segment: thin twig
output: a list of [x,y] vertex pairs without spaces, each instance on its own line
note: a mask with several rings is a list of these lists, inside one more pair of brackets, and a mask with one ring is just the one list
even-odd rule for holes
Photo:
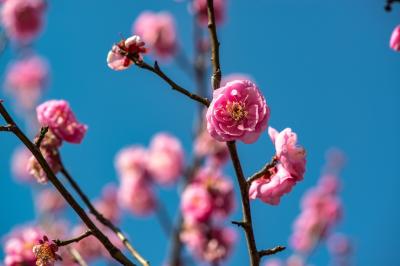
[[87,237],[92,235],[92,231],[89,230],[79,236],[71,239],[62,241],[57,239],[52,241],[59,247],[68,245],[73,243],[78,242],[82,240]]
[[162,71],[157,62],[157,61],[154,62],[154,66],[152,66],[143,61],[138,62],[133,59],[135,58],[130,59],[137,63],[134,63],[140,68],[148,70],[154,73],[160,77],[170,85],[172,89],[177,91],[198,102],[208,107],[210,103],[209,100],[198,95],[190,92],[182,87],[176,83],[171,79]]
[[385,10],[388,12],[392,11],[392,5],[395,3],[400,3],[400,0],[388,0],[386,1]]
[[81,266],[88,266],[87,264],[80,254],[75,248],[69,247],[68,246],[68,251],[71,255],[76,263],[77,263]]
[[46,174],[49,180],[55,187],[74,210],[85,224],[91,230],[93,234],[103,245],[107,249],[109,253],[112,257],[123,265],[131,266],[135,265],[115,246],[112,243],[93,222],[83,209],[70,193],[58,179],[51,169],[49,165],[35,144],[31,142],[27,136],[21,131],[5,108],[0,100],[0,113],[8,124],[14,126],[12,131],[29,150],[39,163],[42,168]]
[[80,187],[64,166],[61,161],[61,169],[60,171],[68,181],[80,197],[85,204],[89,210],[96,218],[100,222],[104,225],[111,229],[118,237],[129,251],[138,261],[138,262],[144,266],[150,266],[149,262],[134,248],[127,238],[118,227],[113,224],[110,220],[105,217],[99,212],[97,210],[93,205],[90,200],[82,190]]
[[37,148],[40,148],[42,142],[45,136],[48,131],[49,127],[45,126],[47,127],[41,127],[40,131],[39,136],[36,141],[35,144]]
[[14,132],[12,131],[16,128],[12,125],[6,125],[4,126],[0,126],[0,133],[1,131],[6,132]]
[[260,258],[264,256],[267,256],[275,254],[280,252],[286,249],[286,247],[282,246],[277,246],[275,247],[270,249],[262,250],[259,251],[259,256]]
[[222,79],[222,73],[220,65],[219,50],[220,43],[218,39],[216,24],[215,19],[215,15],[214,11],[213,0],[207,0],[208,23],[208,27],[210,35],[211,43],[211,60],[213,68],[212,82],[213,88],[214,90],[220,87],[221,77]]
[[275,167],[278,162],[278,159],[274,156],[270,162],[268,163],[260,170],[247,179],[247,182],[250,187],[250,184],[257,179],[263,176],[270,174],[270,170]]

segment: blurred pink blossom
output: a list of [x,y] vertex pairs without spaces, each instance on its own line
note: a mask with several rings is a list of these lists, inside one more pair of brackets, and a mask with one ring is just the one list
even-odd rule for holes
[[106,218],[113,222],[118,222],[120,217],[120,210],[118,204],[118,191],[117,187],[113,184],[108,184],[103,188],[102,193],[102,197],[94,202],[94,205],[97,210]]
[[208,220],[213,210],[213,206],[212,197],[204,186],[200,184],[195,183],[193,184],[189,184],[185,189],[182,195],[181,202],[181,208],[184,219],[190,223],[195,222],[203,222]]
[[176,35],[175,22],[173,16],[168,12],[161,12],[157,13],[149,11],[143,11],[136,20],[133,26],[133,32],[138,35],[142,37],[144,41],[149,46],[150,50],[153,50],[156,55],[162,58],[167,58],[172,56],[175,54],[177,47],[177,39]]
[[217,141],[217,140],[210,136],[209,132],[204,129],[200,133],[197,137],[194,144],[194,150],[195,154],[199,157],[207,157],[207,163],[216,168],[220,167],[228,161],[229,157],[229,152],[227,147],[225,143]]
[[19,103],[23,108],[28,109],[32,109],[37,103],[41,95],[42,91],[45,87],[49,78],[48,69],[47,63],[41,58],[37,56],[32,56],[27,58],[21,59],[10,64],[7,70],[5,82],[5,86],[17,99]]
[[117,71],[124,70],[126,69],[134,63],[132,60],[142,61],[142,54],[146,53],[148,49],[144,48],[145,44],[138,35],[134,35],[125,40],[121,40],[118,44],[113,44],[112,49],[108,52],[107,59],[107,63],[110,68]]
[[147,168],[150,175],[155,182],[161,185],[168,185],[174,183],[181,175],[183,170],[184,164],[184,152],[180,142],[178,139],[166,133],[157,133],[151,141],[148,155]]
[[146,174],[148,152],[145,148],[141,146],[137,146],[133,145],[122,149],[118,152],[115,158],[115,167],[117,170],[120,177],[127,175],[131,172],[133,172],[138,175],[142,176]]
[[394,50],[400,52],[400,25],[398,25],[393,31],[390,40],[390,47]]
[[17,181],[24,182],[30,182],[34,180],[28,170],[28,162],[32,155],[31,152],[25,147],[21,146],[17,148],[16,148],[13,154],[11,162],[11,165],[13,176]]
[[349,237],[341,233],[337,233],[333,234],[329,237],[327,242],[330,253],[335,256],[344,256],[349,255],[350,252],[351,254],[352,245],[350,240]]
[[143,216],[148,215],[154,211],[156,207],[156,201],[155,196],[150,184],[145,180],[141,179],[129,178],[122,178],[121,181],[118,192],[118,199],[121,207],[130,211],[134,214]]
[[50,188],[46,188],[39,192],[39,193],[36,199],[36,204],[38,209],[43,213],[54,213],[59,211],[65,208],[66,204],[65,200],[59,192],[55,190]]
[[255,142],[259,136],[267,127],[270,112],[264,97],[256,85],[249,81],[243,80],[238,80],[227,83],[225,86],[214,91],[213,95],[213,99],[207,111],[207,128],[211,136],[220,141],[227,141],[240,140],[247,144]]
[[[202,26],[207,26],[208,22],[207,4],[207,0],[194,0],[192,4],[192,10],[197,16],[199,24],[204,25]],[[215,18],[217,24],[218,24],[222,23],[225,17],[226,1],[224,0],[214,0],[213,2]]]
[[32,226],[23,226],[12,231],[6,238],[4,245],[4,251],[5,257],[4,262],[5,266],[20,266],[18,265],[35,266],[36,264],[36,259],[32,249],[37,243],[41,240],[43,233],[39,228]]
[[57,137],[68,142],[75,143],[80,143],[85,135],[87,130],[87,126],[78,122],[68,103],[63,100],[50,100],[43,103],[37,107],[37,116],[39,123],[43,126],[48,126]]
[[1,21],[8,36],[13,41],[25,43],[29,42],[36,37],[41,30],[43,26],[43,20],[46,4],[44,0],[13,0],[11,1],[5,1],[2,7],[1,12]]
[[270,259],[266,261],[264,265],[265,266],[284,266],[283,262],[279,259]]

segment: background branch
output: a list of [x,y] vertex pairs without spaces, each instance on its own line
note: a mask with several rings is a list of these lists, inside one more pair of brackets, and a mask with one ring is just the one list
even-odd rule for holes
[[71,239],[62,241],[57,239],[52,241],[59,247],[68,245],[73,243],[78,242],[87,237],[92,235],[92,231],[89,230],[79,236]]

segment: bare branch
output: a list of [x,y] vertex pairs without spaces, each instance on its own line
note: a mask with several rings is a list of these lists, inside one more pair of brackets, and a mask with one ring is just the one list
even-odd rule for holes
[[78,242],[87,237],[92,235],[92,231],[89,230],[79,236],[71,239],[62,241],[57,239],[52,241],[59,247],[68,245],[73,243]]
[[49,129],[49,127],[45,126],[47,127],[41,127],[40,131],[39,136],[36,141],[35,144],[37,148],[40,148],[42,142],[45,136]]
[[261,170],[257,172],[247,179],[247,182],[250,187],[250,184],[257,179],[263,176],[268,175],[270,174],[270,170],[275,167],[278,162],[278,159],[274,156],[269,163],[266,164]]
[[275,247],[270,249],[262,250],[259,251],[259,256],[260,258],[264,256],[267,256],[275,254],[280,252],[286,249],[286,247],[282,246],[277,246]]
[[15,126],[13,125],[6,125],[4,126],[0,126],[0,132],[13,132],[15,128]]
[[219,50],[220,43],[218,39],[217,31],[216,27],[215,16],[213,1],[214,0],[207,0],[208,23],[208,27],[211,41],[211,58],[213,69],[212,82],[213,88],[214,90],[220,87],[220,85],[222,74],[220,65]]

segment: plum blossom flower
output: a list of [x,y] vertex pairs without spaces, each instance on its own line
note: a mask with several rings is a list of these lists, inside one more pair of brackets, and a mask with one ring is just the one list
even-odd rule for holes
[[13,41],[25,43],[29,42],[36,37],[41,30],[43,26],[43,18],[46,5],[44,0],[14,0],[12,1],[5,1],[2,7],[0,15],[2,24],[9,38],[13,40]]
[[398,25],[393,31],[390,40],[390,47],[395,51],[400,52],[400,25]]
[[266,129],[270,113],[264,97],[256,85],[250,81],[244,80],[237,80],[228,83],[224,86],[214,91],[213,95],[213,99],[207,111],[206,117],[207,119],[207,128],[211,136],[220,141],[227,141],[240,140],[247,144],[255,142],[258,138],[262,131]]
[[[62,142],[50,129],[45,136],[40,146],[40,150],[43,156],[50,167],[54,174],[57,174],[61,169],[61,162],[59,152],[59,147],[61,146]],[[32,155],[28,161],[27,168],[28,172],[34,177],[35,177],[38,183],[45,183],[48,181],[48,177],[39,163],[33,155]]]
[[181,203],[181,207],[183,215],[186,220],[190,222],[203,222],[207,220],[210,216],[213,210],[213,205],[211,196],[205,187],[199,184],[194,183],[187,186],[182,195]]
[[133,32],[143,38],[144,42],[149,45],[150,49],[152,49],[156,55],[162,58],[172,57],[176,51],[177,45],[176,31],[175,26],[175,22],[173,16],[168,12],[162,12],[156,13],[149,11],[143,11],[136,20],[133,26]]
[[184,164],[184,153],[180,141],[176,138],[166,133],[157,133],[153,138],[150,144],[147,162],[147,169],[153,180],[159,184],[163,185],[167,185],[176,182],[179,177],[182,173]]
[[102,193],[102,197],[94,202],[94,206],[99,212],[103,214],[103,216],[111,221],[116,222],[118,222],[120,217],[120,210],[118,204],[118,191],[117,187],[113,184],[108,184],[103,188]]
[[85,135],[87,130],[87,126],[78,122],[68,103],[63,100],[50,100],[43,103],[37,107],[37,116],[39,123],[43,126],[47,126],[51,129],[54,134],[62,140],[72,143],[80,143]]
[[253,78],[250,75],[241,73],[231,73],[233,74],[224,75],[222,78],[221,82],[221,86],[224,86],[229,82],[237,80],[247,80],[252,82],[255,83]]
[[54,213],[59,211],[63,209],[66,205],[65,199],[63,198],[59,192],[49,188],[47,189],[43,189],[38,195],[36,199],[36,204],[39,210],[43,213]]
[[58,246],[54,243],[49,241],[48,237],[43,235],[43,239],[39,240],[39,244],[34,246],[32,250],[36,257],[36,266],[54,266],[55,262],[58,260],[62,260],[62,258],[56,253],[58,250]]
[[280,132],[269,126],[268,132],[272,141],[275,145],[276,155],[279,161],[288,172],[298,181],[302,180],[305,172],[306,157],[306,153],[304,148],[297,145],[297,134],[293,132],[289,127]]
[[11,93],[17,97],[19,103],[23,108],[27,109],[31,109],[35,106],[41,95],[42,91],[45,87],[49,78],[49,72],[47,64],[41,57],[35,56],[30,56],[30,57],[18,60],[14,62],[8,67],[6,75],[5,86]]
[[226,163],[229,158],[229,151],[225,143],[217,141],[217,140],[211,137],[207,130],[203,129],[197,137],[194,144],[194,151],[197,156],[202,157],[207,157],[207,163],[211,166],[216,168],[220,167],[225,163]]
[[112,69],[117,71],[126,69],[135,62],[131,60],[139,61],[138,62],[142,61],[142,54],[146,53],[148,49],[144,48],[145,44],[138,35],[134,35],[125,40],[122,40],[118,43],[113,45],[107,56],[107,60],[108,66]]
[[17,181],[24,182],[28,182],[33,181],[32,177],[29,172],[27,167],[29,160],[30,159],[32,155],[30,151],[25,147],[20,147],[16,148],[12,156],[11,163],[11,168],[13,175],[13,176]]
[[39,242],[43,233],[39,228],[32,226],[23,226],[12,231],[6,238],[4,245],[4,255],[5,253],[4,264],[6,266],[16,266],[20,265],[35,266],[36,264],[36,259],[34,253],[31,251],[35,244]]
[[[194,0],[192,4],[192,10],[197,16],[199,24],[203,26],[207,26],[208,22],[207,4],[207,0]],[[219,24],[223,22],[225,16],[226,2],[225,0],[214,0],[213,2],[215,18],[217,24]]]
[[142,176],[146,174],[148,151],[144,147],[140,146],[132,145],[134,146],[127,147],[120,150],[117,154],[115,158],[115,167],[119,173],[120,177],[122,177],[131,173],[135,173],[140,176]]
[[154,211],[156,207],[156,201],[154,193],[149,183],[142,179],[132,178],[123,178],[119,187],[118,194],[118,199],[121,207],[128,210],[137,215],[143,216],[148,215]]

